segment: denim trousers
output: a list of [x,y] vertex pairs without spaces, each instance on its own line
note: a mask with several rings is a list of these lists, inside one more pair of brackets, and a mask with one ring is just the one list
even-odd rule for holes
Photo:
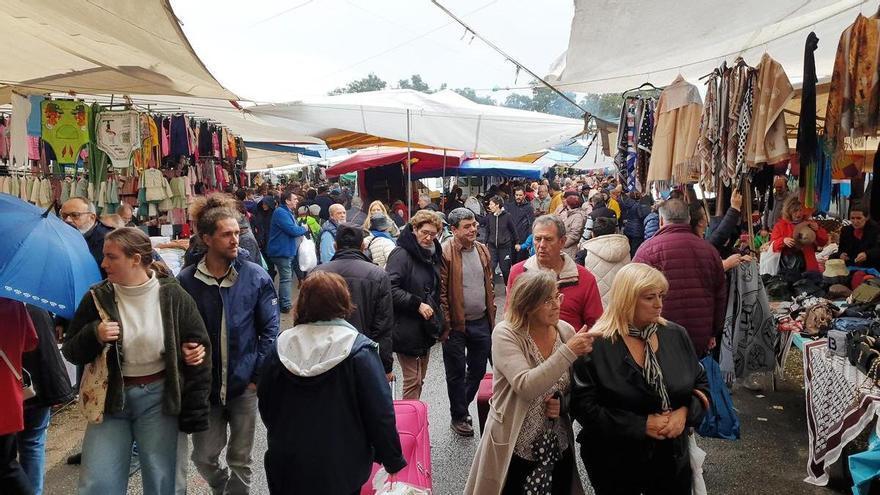
[[[248,388],[241,395],[227,401],[226,406],[211,406],[210,425],[207,431],[192,434],[193,448],[192,459],[199,473],[207,482],[215,495],[236,495],[249,493],[252,475],[251,463],[257,413],[257,398],[256,391]],[[226,466],[221,466],[219,457],[224,447],[226,451]]]
[[164,380],[160,380],[144,385],[126,386],[124,392],[124,408],[120,413],[105,414],[102,424],[88,424],[83,444],[82,462],[79,489],[80,495],[126,494],[128,484],[133,442],[137,442],[143,482],[143,494],[148,495],[162,495],[174,493],[177,455],[178,417],[162,413],[162,404]]
[[485,375],[491,351],[491,329],[488,317],[477,320],[467,321],[465,325],[467,331],[463,332],[452,330],[448,338],[443,344],[443,356],[451,418],[454,421],[461,421],[467,418],[469,404],[475,399],[481,381]]
[[17,442],[19,461],[32,486],[35,495],[41,495],[43,490],[45,458],[45,444],[50,417],[51,407],[26,407],[24,411],[24,430],[17,433]]
[[289,310],[292,306],[292,278],[293,274],[292,263],[295,262],[295,258],[277,257],[272,257],[270,260],[277,270],[279,277],[279,302],[281,311]]

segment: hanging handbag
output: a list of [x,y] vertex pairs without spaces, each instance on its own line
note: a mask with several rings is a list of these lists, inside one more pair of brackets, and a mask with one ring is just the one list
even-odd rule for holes
[[23,397],[23,400],[27,400],[35,396],[36,394],[30,374],[23,366],[20,373],[17,371],[4,351],[0,350],[0,355],[15,378],[21,385]]
[[[81,379],[79,398],[79,406],[84,416],[90,423],[102,423],[105,409],[106,398],[109,380],[109,371],[107,362],[108,354],[111,344],[103,344],[102,349],[94,361],[85,365]],[[102,322],[107,323],[110,319],[98,300],[93,290],[90,290],[93,300]]]

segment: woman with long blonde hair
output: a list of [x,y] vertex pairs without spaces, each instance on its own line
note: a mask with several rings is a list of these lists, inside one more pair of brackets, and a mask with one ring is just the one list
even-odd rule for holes
[[[369,232],[374,229],[372,227],[371,217],[374,215],[381,214],[390,219],[391,219],[387,209],[382,201],[376,200],[371,203],[367,212],[367,215],[363,225],[365,231]],[[401,234],[398,227],[392,220],[390,229],[388,232],[395,240]]]
[[589,360],[581,359],[573,365],[572,413],[583,429],[578,439],[581,444],[581,455],[596,494],[690,494],[692,481],[686,427],[698,426],[708,406],[709,389],[705,373],[696,357],[693,345],[684,328],[661,317],[663,301],[669,286],[664,274],[646,264],[632,263],[619,271],[612,284],[609,306],[591,330],[602,335],[596,340]]

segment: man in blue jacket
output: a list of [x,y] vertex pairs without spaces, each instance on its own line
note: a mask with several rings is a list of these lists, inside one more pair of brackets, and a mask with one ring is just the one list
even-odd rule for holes
[[[238,248],[239,229],[236,212],[220,206],[204,212],[196,228],[208,250],[198,264],[186,267],[177,278],[185,290],[193,297],[210,335],[213,368],[212,377],[210,425],[208,430],[193,435],[193,460],[199,472],[211,487],[214,494],[247,494],[250,487],[252,471],[250,467],[257,411],[256,389],[263,362],[273,350],[279,327],[278,299],[271,279],[263,268],[247,260],[247,252]],[[227,468],[220,465],[218,456],[225,447]],[[184,351],[185,357],[199,350],[190,348]],[[229,439],[227,443],[227,426],[229,430]]]
[[275,265],[279,275],[279,300],[282,313],[288,313],[292,306],[292,284],[293,266],[296,260],[298,245],[298,237],[305,235],[308,227],[301,226],[296,222],[294,213],[298,204],[297,196],[290,190],[285,190],[281,195],[281,205],[273,212],[270,225],[268,245],[266,249],[271,262]]

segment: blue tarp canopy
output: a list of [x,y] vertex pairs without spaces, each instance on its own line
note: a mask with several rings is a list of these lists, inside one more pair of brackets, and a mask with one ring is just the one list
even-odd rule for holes
[[[469,159],[464,161],[457,167],[447,167],[445,175],[450,176],[478,177],[485,176],[496,176],[514,178],[540,179],[545,170],[543,166],[537,164],[512,161],[483,159]],[[442,169],[433,169],[418,173],[413,173],[412,178],[417,179],[432,177],[440,177],[444,175]]]

